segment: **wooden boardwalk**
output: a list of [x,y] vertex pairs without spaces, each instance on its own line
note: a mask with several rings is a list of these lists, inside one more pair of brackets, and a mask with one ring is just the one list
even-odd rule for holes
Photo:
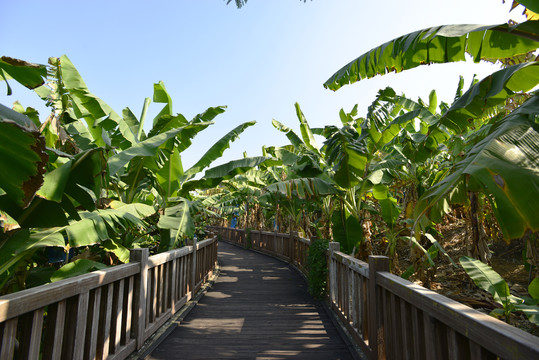
[[323,307],[308,295],[305,280],[286,264],[278,260],[222,242],[219,242],[219,259],[221,267],[221,274],[214,285],[185,319],[146,359],[274,359],[295,358],[318,359],[353,359],[351,353]]

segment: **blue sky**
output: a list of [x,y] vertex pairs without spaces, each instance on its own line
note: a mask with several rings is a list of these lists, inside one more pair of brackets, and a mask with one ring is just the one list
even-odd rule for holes
[[[496,70],[495,65],[467,63],[435,65],[366,80],[332,92],[323,88],[322,83],[344,65],[375,46],[412,31],[436,25],[464,23],[493,24],[506,22],[509,18],[521,20],[519,8],[509,14],[509,4],[502,4],[502,0],[444,1],[431,0],[387,1],[330,0],[250,0],[241,10],[223,0],[131,1],[54,1],[4,0],[0,14],[0,54],[37,63],[46,63],[48,57],[66,54],[78,69],[90,90],[120,113],[126,106],[139,115],[145,97],[152,97],[153,83],[163,80],[173,100],[173,111],[190,118],[211,106],[228,105],[227,111],[215,119],[215,124],[200,134],[183,156],[184,167],[191,165],[218,139],[240,123],[256,119],[257,125],[246,130],[216,164],[242,157],[245,150],[249,156],[261,155],[261,145],[286,145],[287,138],[270,124],[275,119],[294,129],[299,129],[293,103],[298,102],[311,126],[339,125],[338,111],[342,108],[348,111],[357,103],[363,115],[379,89],[390,86],[412,98],[427,98],[430,91],[436,88],[439,100],[452,101],[459,75],[464,75],[467,84],[475,73],[481,78]],[[0,103],[10,107],[15,100],[38,109],[44,118],[47,114],[38,97],[29,90],[14,86],[14,94],[7,98],[4,86],[0,83]],[[157,114],[161,105],[152,103],[150,114]]]

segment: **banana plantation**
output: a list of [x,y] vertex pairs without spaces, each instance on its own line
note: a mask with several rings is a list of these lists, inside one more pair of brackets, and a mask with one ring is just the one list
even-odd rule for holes
[[[327,91],[390,72],[399,72],[429,64],[463,61],[467,57],[499,64],[499,71],[466,84],[456,73],[452,103],[439,102],[434,88],[427,99],[412,99],[391,86],[380,90],[368,109],[342,109],[338,115],[342,124],[312,128],[298,103],[294,104],[298,123],[271,121],[276,131],[286,135],[289,145],[260,144],[262,154],[213,165],[243,132],[256,124],[249,121],[228,130],[189,168],[182,166],[182,153],[204,136],[204,130],[218,122],[224,106],[211,107],[190,119],[173,110],[173,102],[163,82],[153,83],[153,95],[144,101],[140,115],[127,107],[118,113],[88,88],[69,56],[51,57],[45,65],[4,56],[0,60],[0,78],[8,94],[13,93],[9,83],[17,82],[38,95],[51,112],[41,115],[29,104],[0,104],[0,293],[4,295],[129,262],[131,249],[146,248],[155,255],[207,238],[208,226],[234,227],[248,231],[269,231],[340,243],[340,251],[365,262],[370,255],[387,255],[392,273],[437,291],[444,276],[458,276],[475,292],[487,293],[488,313],[509,323],[528,322],[526,329],[537,336],[539,319],[539,94],[536,89],[539,82],[539,28],[536,1],[520,1],[528,7],[529,20],[519,24],[475,25],[446,25],[421,30],[398,37],[353,59],[323,84]],[[527,279],[519,292],[498,273],[495,259],[505,252],[518,260],[512,269]],[[151,106],[159,113],[151,119],[147,115]]]

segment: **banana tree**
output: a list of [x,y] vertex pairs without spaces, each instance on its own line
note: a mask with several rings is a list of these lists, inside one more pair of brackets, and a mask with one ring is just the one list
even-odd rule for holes
[[[323,135],[323,131],[319,129],[311,129],[299,105],[295,103],[295,108],[300,127],[301,136],[297,135],[294,131],[276,120],[272,120],[274,127],[285,134],[292,145],[280,148],[268,148],[264,150],[282,161],[283,165],[282,173],[286,175],[265,189],[273,196],[280,197],[273,200],[278,201],[281,197],[285,197],[279,203],[280,208],[287,213],[294,226],[299,227],[306,233],[310,233],[309,226],[310,221],[307,215],[309,209],[315,204],[313,213],[319,218],[323,215],[319,209],[323,208],[324,198],[337,193],[331,174],[322,150],[316,142],[314,134]],[[323,216],[323,220],[329,224],[332,215],[328,213]],[[317,228],[328,228],[323,224],[318,224]],[[332,210],[335,206],[326,206],[326,210]],[[311,219],[319,223],[319,219]],[[329,235],[329,231],[324,232]]]
[[438,26],[416,31],[394,39],[370,50],[343,67],[329,78],[324,84],[325,87],[334,91],[347,84],[351,84],[358,81],[391,72],[399,72],[427,64],[464,61],[466,53],[471,55],[476,63],[482,60],[494,61],[501,60],[535,51],[539,46],[538,21],[529,20],[523,23],[514,25],[503,24],[489,25],[448,25]]
[[[425,220],[426,213],[448,198],[456,184],[465,184],[471,192],[484,191],[490,201],[507,239],[521,237],[527,230],[537,231],[538,227],[532,219],[537,217],[536,211],[521,201],[514,201],[519,198],[508,187],[508,183],[527,184],[533,195],[537,197],[537,164],[530,159],[537,158],[537,151],[525,138],[518,140],[520,130],[527,129],[523,134],[533,137],[536,132],[531,98],[522,111],[527,114],[527,120],[520,116],[518,108],[513,99],[537,85],[539,79],[535,63],[526,63],[532,58],[528,55],[539,47],[538,21],[530,20],[514,25],[503,24],[495,25],[449,25],[430,28],[414,32],[392,40],[365,53],[338,71],[323,86],[335,91],[344,85],[393,71],[398,72],[426,64],[463,61],[467,53],[477,62],[484,60],[505,64],[516,63],[515,65],[493,74],[472,87],[439,117],[432,122],[437,128],[450,134],[468,138],[468,155],[437,180],[442,180],[421,198],[421,204],[415,212],[416,226]],[[500,106],[510,105],[515,115],[500,112]],[[500,148],[510,149],[522,156],[515,157]],[[507,223],[508,218],[512,220],[511,224]],[[466,134],[473,128],[472,134]]]
[[[63,248],[67,253],[70,248],[96,248],[115,255],[117,261],[124,262],[128,260],[128,248],[138,243],[160,223],[156,220],[145,221],[155,217],[156,211],[162,209],[163,223],[177,216],[176,222],[182,224],[182,216],[192,216],[173,207],[182,185],[216,160],[236,137],[255,122],[245,123],[232,130],[219,141],[190,169],[183,173],[179,154],[191,145],[191,140],[201,131],[211,124],[214,117],[224,111],[223,107],[211,108],[188,122],[181,114],[172,115],[172,103],[163,83],[154,84],[154,101],[166,104],[153,122],[152,130],[146,135],[143,128],[149,101],[145,101],[140,121],[128,108],[119,116],[104,102],[90,92],[76,69],[66,56],[50,59],[48,71],[42,72],[45,67],[10,61],[21,66],[15,70],[2,62],[3,79],[12,78],[35,90],[53,108],[50,117],[41,125],[36,114],[16,103],[16,108],[28,116],[0,107],[2,132],[18,142],[12,147],[2,147],[3,160],[18,159],[19,167],[12,166],[16,171],[0,178],[0,209],[17,230],[1,234],[3,250],[13,258],[2,267],[0,274],[2,285],[11,282],[19,266],[28,267],[26,262],[45,247],[55,246]],[[148,194],[145,204],[134,194],[145,186]],[[33,79],[37,68],[41,81],[27,82],[27,78]],[[191,204],[186,190],[180,194],[186,197],[184,204]],[[228,176],[242,167],[238,165],[230,169]],[[186,233],[190,232],[188,227],[175,225]],[[175,244],[164,241],[166,249]],[[11,156],[14,150],[21,158]],[[24,70],[31,74],[25,78]]]

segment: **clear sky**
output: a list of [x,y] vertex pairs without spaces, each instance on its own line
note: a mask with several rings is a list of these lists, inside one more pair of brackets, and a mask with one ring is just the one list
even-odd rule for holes
[[[118,0],[92,1],[60,0],[55,1],[3,0],[0,15],[0,54],[42,64],[51,56],[67,55],[78,69],[91,91],[120,113],[126,106],[139,115],[145,97],[153,97],[153,83],[163,80],[173,100],[173,111],[184,115],[189,119],[211,106],[228,105],[227,111],[215,119],[216,123],[198,135],[193,144],[183,155],[184,168],[191,165],[224,134],[242,122],[256,120],[258,125],[247,129],[216,164],[242,157],[244,150],[251,156],[261,155],[261,145],[286,145],[287,138],[270,124],[273,118],[297,130],[298,124],[293,104],[298,101],[311,127],[340,124],[338,112],[342,107],[348,111],[357,103],[361,114],[365,113],[379,89],[389,86],[415,99],[419,96],[427,100],[431,89],[437,89],[439,99],[450,103],[454,95],[459,75],[464,75],[467,85],[475,72],[481,78],[498,69],[492,65],[467,63],[435,65],[362,81],[334,92],[324,89],[322,84],[345,64],[374,47],[401,35],[435,25],[466,23],[475,24],[498,24],[511,19],[522,20],[520,7],[509,13],[510,4],[502,4],[502,0],[392,0],[378,1],[356,0],[250,0],[241,10],[223,0],[129,1]],[[14,94],[7,98],[4,84],[0,84],[0,103],[10,107],[17,98],[23,105],[39,108],[43,118],[47,115],[38,97],[29,90],[14,86]],[[157,114],[161,104],[152,104],[151,114]]]

